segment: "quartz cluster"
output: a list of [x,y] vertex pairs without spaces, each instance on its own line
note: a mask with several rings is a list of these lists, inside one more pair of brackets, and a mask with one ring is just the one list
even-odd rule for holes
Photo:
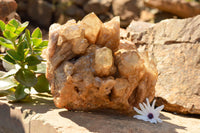
[[115,17],[111,20],[103,24],[98,17],[94,13],[90,13],[80,21],[70,20],[63,25],[57,24],[51,24],[49,31],[49,42],[47,52],[47,71],[46,76],[50,83],[51,91],[54,97],[54,102],[57,107],[62,108],[66,108],[69,110],[93,111],[98,110],[110,110],[125,114],[134,114],[133,107],[138,107],[138,104],[142,102],[147,98],[151,101],[153,100],[155,93],[155,87],[158,75],[154,61],[149,58],[147,52],[139,52],[134,44],[126,40],[120,40],[120,22],[119,17]]

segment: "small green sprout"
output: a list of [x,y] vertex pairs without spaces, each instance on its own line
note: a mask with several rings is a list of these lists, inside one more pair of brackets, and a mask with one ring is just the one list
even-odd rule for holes
[[11,19],[7,24],[0,20],[0,30],[2,31],[3,37],[0,36],[0,45],[8,49],[5,54],[1,54],[0,56],[3,61],[4,66],[8,66],[5,68],[7,72],[0,71],[0,96],[7,96],[9,101],[21,101],[29,97],[33,87],[37,92],[50,92],[48,82],[45,76],[46,65],[45,61],[41,56],[42,50],[48,46],[48,40],[42,40],[42,31],[38,28],[35,29],[31,35],[30,32],[26,27],[28,26],[29,22],[21,23],[15,19]]

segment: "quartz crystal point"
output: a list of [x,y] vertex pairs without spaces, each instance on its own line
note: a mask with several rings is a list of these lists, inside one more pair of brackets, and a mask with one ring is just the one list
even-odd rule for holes
[[120,24],[119,17],[115,17],[111,20],[103,24],[98,17],[94,13],[90,13],[80,21],[70,20],[63,25],[55,24],[51,25],[49,33],[49,42],[47,52],[47,71],[46,76],[49,81],[54,100],[55,105],[60,108],[66,108],[70,110],[95,111],[93,110],[107,110],[125,114],[131,114],[135,113],[132,107],[138,107],[139,103],[143,102],[147,97],[150,101],[154,98],[155,92],[155,86],[157,79],[157,72],[155,64],[149,58],[147,53],[142,53],[138,52],[135,44],[126,40],[120,40]]

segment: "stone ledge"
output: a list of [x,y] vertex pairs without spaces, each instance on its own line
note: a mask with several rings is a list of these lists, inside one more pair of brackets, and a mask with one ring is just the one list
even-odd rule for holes
[[[192,132],[194,133],[200,131],[200,117],[194,118],[198,116],[192,117],[176,115],[169,113],[165,112],[161,112],[161,116],[160,117],[163,121],[163,123],[155,124],[151,124],[151,123],[138,120],[131,117],[115,115],[115,114],[92,113],[80,112],[72,112],[65,109],[59,109],[55,107],[53,103],[52,98],[46,95],[42,97],[34,94],[32,103],[14,103],[12,104],[7,102],[4,98],[0,98],[0,113],[1,119],[5,117],[11,117],[13,118],[8,120],[6,124],[4,120],[0,122],[0,129],[1,127],[0,133],[5,131],[10,132],[14,131],[15,132],[20,133],[24,131],[27,133],[89,133],[93,132],[104,133],[151,133],[156,132],[169,133],[187,133]],[[13,120],[18,122],[13,124]],[[6,116],[6,113],[11,115]],[[12,130],[10,125],[12,125]],[[5,130],[9,128],[10,126],[9,130]],[[9,110],[8,105],[10,108]]]

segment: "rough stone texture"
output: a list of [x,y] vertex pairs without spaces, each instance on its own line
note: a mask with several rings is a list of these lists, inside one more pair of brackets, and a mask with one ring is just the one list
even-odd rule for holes
[[159,23],[145,31],[138,34],[132,34],[131,40],[137,44],[138,44],[139,50],[147,49],[155,58],[157,62],[158,75],[158,81],[156,85],[156,96],[158,99],[158,105],[165,104],[165,110],[179,113],[183,113],[200,114],[200,103],[199,105],[200,97],[200,15],[195,17],[181,20],[175,19],[165,20]]
[[127,32],[131,32],[138,33],[145,31],[149,28],[154,26],[156,24],[145,22],[139,21],[135,21],[133,19],[127,28],[126,27]]
[[172,13],[176,15],[184,18],[188,17],[192,17],[197,15],[200,14],[200,3],[196,2],[188,2],[185,0],[144,0],[145,5],[152,7],[157,8],[164,11]]
[[47,2],[43,0],[29,0],[28,3],[27,7],[28,6],[29,7],[27,11],[29,16],[29,18],[30,16],[32,20],[36,22],[40,25],[45,27],[49,27],[51,23],[52,16],[53,10],[53,6]]
[[121,26],[126,27],[132,20],[133,19],[138,19],[140,14],[140,10],[137,4],[138,0],[113,0],[112,2],[112,6],[113,12],[115,16],[120,16],[121,21],[120,19]]
[[[16,116],[23,116],[22,118],[25,132],[28,133],[71,133],[114,133],[155,133],[159,132],[166,133],[198,133],[200,129],[200,117],[196,116],[184,116],[176,115],[165,112],[161,112],[160,118],[163,120],[163,123],[155,124],[151,124],[151,123],[138,120],[131,117],[116,115],[108,113],[104,114],[100,113],[74,112],[68,111],[65,109],[57,109],[54,105],[51,97],[47,96],[43,94],[43,96],[33,95],[33,101],[28,103],[12,103],[14,104],[9,103],[10,110],[17,110],[21,108],[21,113]],[[7,117],[3,111],[3,114],[0,109],[0,117],[2,114],[6,120]],[[0,98],[1,102],[8,104],[4,98]],[[19,128],[13,128],[16,132]],[[2,108],[5,109],[5,104]],[[9,109],[6,104],[6,109]],[[1,121],[1,122],[5,123],[5,121]],[[13,123],[9,123],[10,125]]]
[[154,98],[155,90],[155,86],[157,78],[157,71],[154,62],[148,59],[147,53],[139,53],[134,44],[129,41],[121,40],[119,35],[120,30],[119,17],[116,17],[109,21],[103,24],[95,14],[91,13],[83,18],[83,20],[76,23],[75,20],[69,20],[65,25],[54,24],[50,27],[47,64],[47,77],[50,82],[52,93],[54,97],[55,106],[62,108],[64,107],[71,110],[82,110],[86,111],[91,110],[112,109],[120,113],[129,114],[134,113],[133,106],[138,107],[138,104],[149,97],[150,101]]
[[84,9],[87,13],[94,12],[96,14],[102,14],[108,12],[109,9],[112,3],[112,0],[90,0],[84,5]]
[[6,22],[7,22],[12,19],[15,18],[19,20],[20,20],[20,18],[16,12],[17,6],[17,4],[15,0],[0,0],[0,19]]
[[19,109],[14,109],[9,106],[6,104],[0,101],[0,120],[1,118],[0,123],[0,133],[22,133],[26,132],[24,130],[24,126],[22,122],[22,117],[21,110]]

